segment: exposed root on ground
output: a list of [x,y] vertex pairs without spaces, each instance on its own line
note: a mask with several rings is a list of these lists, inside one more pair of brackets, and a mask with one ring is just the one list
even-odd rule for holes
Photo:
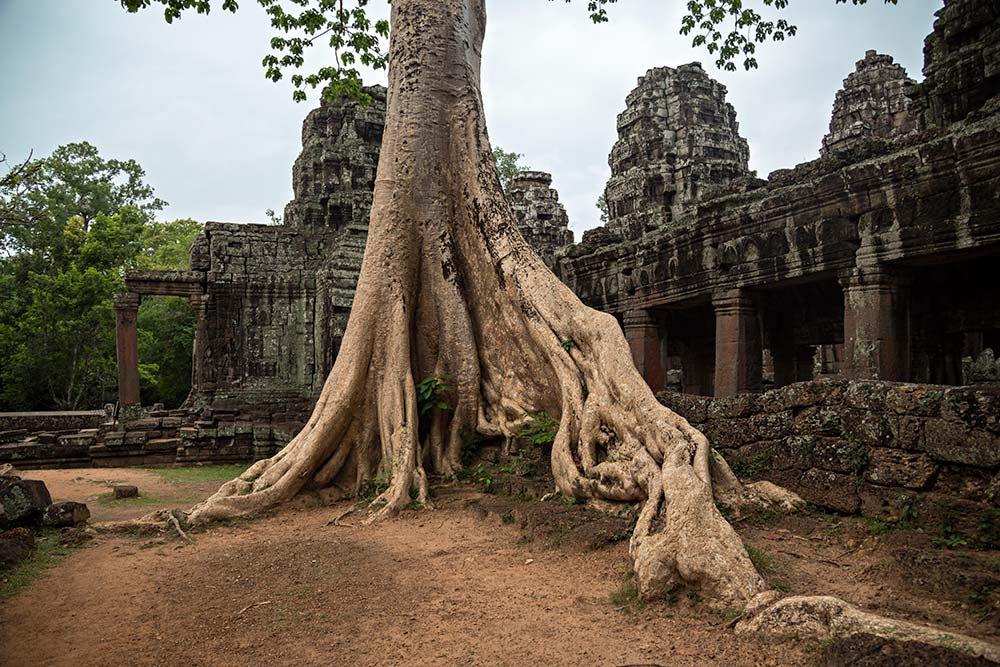
[[913,641],[954,649],[1000,663],[1000,647],[975,638],[927,626],[880,616],[859,609],[839,599],[826,596],[799,596],[776,600],[773,591],[764,594],[752,602],[736,629],[738,634],[767,635],[783,638],[823,638],[847,636],[862,633],[890,639]]

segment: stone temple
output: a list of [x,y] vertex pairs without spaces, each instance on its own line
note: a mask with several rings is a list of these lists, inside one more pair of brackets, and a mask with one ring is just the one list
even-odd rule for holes
[[[992,0],[946,0],[925,43],[923,80],[917,83],[888,55],[866,52],[833,98],[829,134],[817,138],[818,159],[759,178],[748,169],[749,149],[725,90],[696,63],[650,69],[627,97],[609,158],[608,221],[574,244],[566,213],[546,172],[523,172],[512,179],[507,194],[522,234],[586,304],[616,316],[643,376],[661,400],[704,431],[721,452],[831,510],[890,516],[899,497],[936,497],[975,508],[1000,503],[1000,391],[982,380],[1000,381],[1000,190],[1000,6]],[[304,120],[301,153],[293,168],[294,197],[280,225],[209,223],[194,245],[188,273],[131,272],[117,304],[120,404],[131,407],[112,425],[47,423],[42,434],[21,423],[0,437],[0,459],[25,467],[249,460],[274,453],[301,426],[334,361],[347,319],[363,253],[385,111],[385,89],[374,87],[371,106],[324,103]],[[182,410],[139,409],[135,314],[143,295],[186,295],[198,316],[192,391]]]

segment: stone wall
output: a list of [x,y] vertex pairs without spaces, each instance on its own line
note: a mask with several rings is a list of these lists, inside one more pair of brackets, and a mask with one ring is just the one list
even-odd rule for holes
[[949,507],[990,508],[1000,505],[1000,386],[956,387],[878,382],[822,380],[794,384],[758,395],[746,394],[721,400],[670,392],[659,392],[658,399],[704,432],[740,476],[772,481],[793,490],[809,502],[837,512],[895,519],[919,506]]
[[85,411],[56,411],[0,413],[0,438],[6,433],[21,431],[35,432],[77,430],[87,428],[97,428],[105,419],[107,413],[103,410],[87,410]]
[[517,220],[519,228],[525,238],[550,266],[557,250],[573,243],[573,233],[568,227],[569,221],[564,206],[559,202],[558,193],[551,185],[552,175],[545,172],[535,171],[520,171],[511,178],[505,193]]

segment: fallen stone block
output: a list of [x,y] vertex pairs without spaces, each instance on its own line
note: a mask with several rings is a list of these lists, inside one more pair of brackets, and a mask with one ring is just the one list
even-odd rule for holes
[[113,488],[113,497],[116,499],[122,499],[134,497],[138,497],[139,493],[139,489],[133,485],[115,485]]
[[24,480],[17,477],[0,477],[0,527],[5,527],[38,522],[44,510],[52,501],[45,483],[37,480]]
[[43,513],[42,520],[43,525],[54,527],[67,527],[86,522],[91,516],[89,509],[85,504],[72,501],[62,501],[48,506]]

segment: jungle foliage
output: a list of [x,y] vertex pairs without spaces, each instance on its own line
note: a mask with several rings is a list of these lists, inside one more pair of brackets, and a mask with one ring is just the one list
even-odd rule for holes
[[[104,159],[92,144],[81,142],[62,145],[47,157],[27,160],[6,172],[0,186],[0,314],[0,411],[92,408],[115,399],[117,390],[113,296],[122,290],[125,271],[136,268],[184,270],[188,265],[187,252],[201,225],[188,219],[160,223],[153,218],[165,205],[145,181],[145,172],[135,160]],[[183,300],[154,299],[139,310],[139,338],[143,399],[176,405],[185,397],[189,387],[194,324],[191,310]]]

